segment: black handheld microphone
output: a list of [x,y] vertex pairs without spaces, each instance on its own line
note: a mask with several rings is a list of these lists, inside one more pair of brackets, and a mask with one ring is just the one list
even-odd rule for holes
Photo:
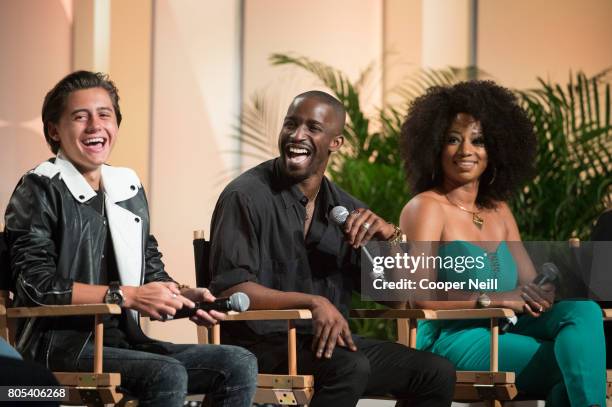
[[[330,210],[329,216],[336,225],[342,227],[350,213],[344,206],[336,206]],[[372,271],[371,276],[374,280],[379,278],[385,280],[384,272],[376,272]],[[373,259],[366,246],[362,246],[364,252],[368,259],[371,264],[375,264],[374,263]]]
[[224,312],[233,311],[242,312],[247,311],[250,305],[250,299],[245,293],[237,292],[228,297],[218,298],[212,302],[199,302],[195,303],[195,307],[193,308],[184,307],[177,311],[174,316],[170,315],[166,315],[166,320],[179,319],[194,316],[198,309],[206,311],[217,310],[215,311]]
[[[534,279],[532,283],[540,287],[548,283],[555,283],[558,278],[559,274],[559,270],[555,264],[550,262],[547,262],[541,265],[541,271]],[[500,329],[504,332],[506,332],[513,326],[517,323],[518,319],[515,315],[514,317],[503,320],[500,324]]]
[[541,273],[534,278],[533,283],[540,287],[547,283],[555,283],[558,278],[559,274],[559,270],[555,264],[550,262],[546,262],[541,267]]

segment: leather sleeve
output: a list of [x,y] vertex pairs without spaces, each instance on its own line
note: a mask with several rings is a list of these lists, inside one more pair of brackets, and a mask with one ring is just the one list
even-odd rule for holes
[[166,273],[164,264],[161,259],[162,255],[158,249],[158,245],[157,241],[153,235],[149,235],[147,239],[145,250],[145,274],[144,283],[159,281],[175,281]]
[[5,229],[7,240],[10,250],[10,261],[14,287],[18,298],[35,305],[70,304],[72,295],[73,279],[62,277],[57,268],[57,261],[58,255],[55,241],[58,237],[58,219],[62,216],[60,193],[54,187],[51,179],[31,173],[23,177],[12,195],[7,208],[5,219],[6,225]]

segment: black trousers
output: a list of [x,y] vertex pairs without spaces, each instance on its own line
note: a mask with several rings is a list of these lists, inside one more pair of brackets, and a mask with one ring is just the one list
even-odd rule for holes
[[[317,359],[311,348],[312,335],[298,335],[298,374],[313,374],[315,381],[315,394],[309,406],[314,407],[330,406],[339,407],[354,407],[360,398],[370,396],[387,396],[402,400],[401,405],[434,407],[451,405],[456,377],[454,366],[447,360],[431,353],[411,349],[397,343],[352,336],[358,350],[353,352],[345,348],[336,347],[330,359],[323,358]],[[259,373],[287,373],[287,335],[275,335],[263,342],[245,346],[258,357]]]

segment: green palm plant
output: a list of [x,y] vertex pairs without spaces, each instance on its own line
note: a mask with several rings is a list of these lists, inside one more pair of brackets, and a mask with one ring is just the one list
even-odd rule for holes
[[[610,117],[610,82],[606,72],[589,79],[580,73],[565,86],[540,81],[540,87],[516,93],[534,124],[540,151],[536,166],[538,175],[510,202],[524,239],[537,240],[566,240],[571,234],[586,239],[592,222],[602,210],[604,199],[610,195],[611,136]],[[370,117],[364,113],[361,97],[372,67],[365,70],[357,81],[351,82],[343,72],[323,63],[306,58],[284,54],[273,54],[270,58],[271,64],[295,66],[312,74],[344,104],[348,118],[344,133],[346,146],[333,156],[328,172],[335,182],[348,192],[371,206],[383,218],[396,221],[403,206],[411,197],[399,154],[399,135],[407,108],[413,99],[421,95],[431,86],[452,84],[486,74],[474,68],[449,68],[441,70],[421,70],[405,80],[396,92],[400,99],[399,104],[381,107]],[[256,97],[243,113],[241,141],[256,147],[266,158],[276,155],[276,135],[266,135],[265,129],[272,127],[265,121],[270,115],[264,102]],[[387,338],[394,334],[394,324],[377,320],[351,320],[352,331],[370,337]],[[371,302],[362,303],[358,294],[353,296],[353,307],[377,308],[381,306]]]
[[590,78],[582,73],[570,76],[569,83],[564,86],[539,80],[540,88],[516,92],[535,127],[538,143],[538,154],[536,160],[536,175],[511,202],[524,240],[565,240],[571,236],[588,239],[594,221],[604,208],[605,201],[610,199],[612,180],[612,132],[610,90],[610,69]]

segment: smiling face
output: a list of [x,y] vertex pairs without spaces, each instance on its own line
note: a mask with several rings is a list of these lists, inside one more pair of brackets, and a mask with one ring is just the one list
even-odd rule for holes
[[73,91],[67,97],[64,109],[58,123],[48,123],[49,136],[54,140],[59,142],[62,153],[82,174],[99,171],[102,164],[106,162],[116,139],[118,132],[117,120],[111,99],[107,91],[99,87]]
[[488,165],[488,158],[481,126],[480,122],[476,121],[471,115],[463,113],[458,113],[455,117],[445,137],[444,143],[441,156],[442,167],[445,179],[454,184],[462,185],[471,182],[477,182]]
[[339,117],[339,113],[329,104],[315,97],[298,97],[293,101],[288,110],[279,137],[279,146],[280,158],[285,174],[296,181],[300,182],[316,174],[322,176],[326,168],[330,153],[338,150],[343,142],[342,130],[344,117]]

